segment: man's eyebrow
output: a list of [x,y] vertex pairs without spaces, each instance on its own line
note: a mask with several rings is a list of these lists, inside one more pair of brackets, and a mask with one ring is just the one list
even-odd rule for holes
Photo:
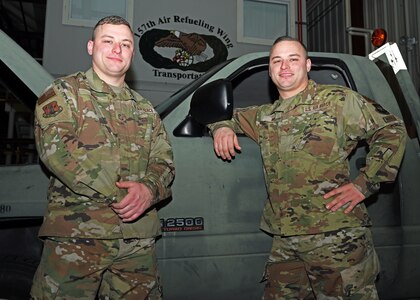
[[[297,53],[293,53],[286,56],[287,57],[301,57],[301,55]],[[270,59],[280,59],[284,58],[284,57],[277,55],[275,56],[274,56]]]
[[[115,39],[115,37],[111,35],[105,34],[102,35],[98,38],[106,38]],[[134,42],[130,39],[126,38],[126,39],[121,40],[125,42],[133,43]]]

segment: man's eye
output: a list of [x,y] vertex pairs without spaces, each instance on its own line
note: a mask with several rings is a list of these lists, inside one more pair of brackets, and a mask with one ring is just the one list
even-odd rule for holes
[[132,46],[129,44],[122,44],[122,47],[129,48]]

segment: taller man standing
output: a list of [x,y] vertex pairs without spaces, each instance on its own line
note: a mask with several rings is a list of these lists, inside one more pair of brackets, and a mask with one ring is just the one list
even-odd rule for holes
[[131,64],[134,53],[134,41],[132,29],[127,21],[117,15],[102,18],[94,27],[92,39],[87,44],[88,53],[92,56],[92,66],[87,72],[79,72],[56,80],[37,101],[36,109],[35,132],[36,145],[42,161],[51,173],[50,184],[48,191],[48,207],[39,234],[44,242],[42,258],[34,278],[31,295],[35,299],[137,299],[161,299],[161,294],[155,252],[155,237],[160,234],[160,224],[154,204],[171,196],[170,186],[174,177],[172,150],[161,120],[151,104],[125,84],[125,75]]

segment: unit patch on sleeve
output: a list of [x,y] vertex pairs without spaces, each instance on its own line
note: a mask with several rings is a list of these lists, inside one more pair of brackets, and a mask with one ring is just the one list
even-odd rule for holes
[[37,120],[42,128],[44,128],[54,123],[61,122],[72,122],[72,117],[71,112],[64,99],[58,95],[54,88],[50,88],[39,98],[35,110]]
[[46,104],[42,107],[43,113],[43,117],[46,118],[52,118],[56,116],[62,112],[63,110],[63,108],[57,104],[57,101],[53,101]]

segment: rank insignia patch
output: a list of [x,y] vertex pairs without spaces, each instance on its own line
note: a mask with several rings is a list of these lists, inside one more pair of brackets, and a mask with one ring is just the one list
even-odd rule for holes
[[43,117],[46,118],[51,118],[56,116],[63,111],[63,108],[57,104],[57,101],[53,101],[47,104],[42,107],[44,114],[43,112]]

